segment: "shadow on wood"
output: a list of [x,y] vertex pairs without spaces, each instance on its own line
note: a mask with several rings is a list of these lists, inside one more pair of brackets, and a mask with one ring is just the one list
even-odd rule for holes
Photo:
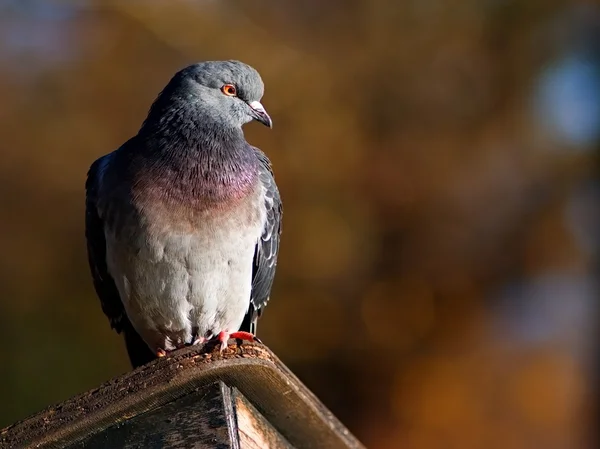
[[361,449],[361,445],[349,432],[292,373],[264,345],[249,343],[240,347],[230,346],[221,354],[194,347],[181,350],[110,381],[99,388],[83,394],[0,431],[0,448],[114,448],[239,448],[302,448]]

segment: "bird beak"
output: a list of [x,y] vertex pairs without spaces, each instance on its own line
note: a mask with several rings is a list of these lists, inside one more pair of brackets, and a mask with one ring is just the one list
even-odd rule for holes
[[270,128],[272,128],[272,121],[270,117],[261,103],[257,101],[253,101],[248,103],[253,112],[254,118],[261,123]]

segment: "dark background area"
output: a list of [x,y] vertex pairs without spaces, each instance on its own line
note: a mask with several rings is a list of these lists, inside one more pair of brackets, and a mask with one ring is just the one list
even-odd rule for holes
[[0,369],[0,427],[92,387],[129,369],[123,342],[111,330],[95,296],[87,266],[83,229],[85,173],[93,160],[115,148],[136,133],[152,101],[174,72],[193,61],[238,58],[258,68],[267,86],[263,103],[275,121],[272,132],[253,124],[246,127],[247,139],[270,155],[284,201],[284,229],[278,272],[271,301],[259,325],[259,335],[368,447],[375,449],[410,448],[594,448],[592,409],[597,395],[596,335],[599,212],[598,155],[600,125],[600,8],[593,2],[502,0],[202,1],[81,1],[0,0],[0,337],[3,347]]

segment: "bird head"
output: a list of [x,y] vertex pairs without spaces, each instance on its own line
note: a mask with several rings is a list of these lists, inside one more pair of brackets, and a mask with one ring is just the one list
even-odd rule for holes
[[157,117],[171,116],[175,115],[181,117],[181,111],[190,112],[184,116],[186,121],[196,120],[200,123],[208,123],[229,128],[239,128],[246,123],[255,120],[267,126],[272,128],[272,120],[260,102],[264,92],[264,84],[258,72],[250,66],[238,61],[208,61],[189,66],[178,72],[161,93],[150,111],[149,118],[153,115]]

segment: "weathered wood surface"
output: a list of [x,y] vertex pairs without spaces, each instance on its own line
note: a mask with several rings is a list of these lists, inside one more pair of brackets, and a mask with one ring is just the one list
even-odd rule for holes
[[293,446],[274,428],[271,425],[237,390],[233,389],[234,406],[236,410],[237,425],[238,429],[237,432],[241,449],[263,449],[268,448],[293,449]]
[[110,427],[104,431],[93,434],[78,443],[67,446],[68,449],[97,449],[116,448],[141,449],[166,448],[229,449],[233,447],[228,420],[229,414],[225,406],[221,389],[230,389],[222,383],[215,383],[154,410],[135,416],[121,423]]
[[[181,350],[112,380],[99,387],[4,429],[0,431],[0,448],[109,448],[128,447],[101,439],[121,434],[127,436],[127,432],[141,432],[140,426],[144,419],[154,419],[154,429],[162,435],[178,422],[186,422],[187,417],[181,410],[205,399],[206,406],[218,411],[226,402],[210,399],[210,386],[220,381],[230,388],[230,403],[240,411],[237,419],[242,422],[236,440],[227,430],[213,437],[212,446],[204,446],[201,440],[191,445],[185,436],[170,433],[175,443],[179,437],[184,439],[180,446],[148,445],[143,447],[197,447],[268,448],[279,439],[294,448],[358,449],[363,447],[349,432],[277,358],[267,347],[256,343],[247,343],[240,347],[231,344],[222,354],[194,347]],[[231,429],[230,425],[219,425],[215,420],[209,427]],[[222,412],[224,419],[232,413]],[[205,424],[198,422],[199,429]]]
[[158,408],[131,418],[120,424],[116,424],[101,432],[93,434],[78,443],[66,447],[65,449],[97,449],[116,448],[139,449],[266,449],[270,448],[285,449],[293,448],[243,397],[237,390],[228,386],[222,382],[216,382]]

